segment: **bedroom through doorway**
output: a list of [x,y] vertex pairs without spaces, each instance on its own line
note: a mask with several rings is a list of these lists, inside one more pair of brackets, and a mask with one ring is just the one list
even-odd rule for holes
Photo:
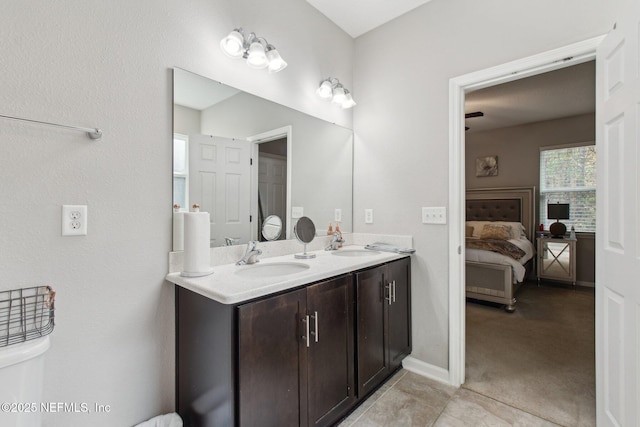
[[[467,299],[464,315],[466,334],[464,338],[465,370],[464,387],[561,425],[595,425],[595,233],[576,222],[577,240],[572,248],[575,287],[571,281],[537,280],[537,262],[556,257],[563,261],[569,252],[558,255],[558,250],[538,253],[539,224],[544,223],[547,236],[549,223],[546,210],[547,190],[540,180],[540,153],[548,148],[583,147],[595,144],[595,60],[588,60],[551,71],[465,93],[464,188],[472,193],[488,189],[508,192],[512,189],[533,188],[533,231],[524,233],[531,244],[531,248],[521,247],[523,258],[531,257],[514,296],[516,301],[512,307],[500,302],[500,289],[473,290],[474,299]],[[485,230],[486,223],[477,221],[465,229],[465,237],[478,240],[482,235],[499,240],[513,240],[521,232],[513,218],[507,221],[497,215]],[[476,258],[470,263],[480,265],[480,273],[472,273],[486,281],[504,280],[490,276],[494,270],[482,270],[483,264],[513,264],[509,261],[496,260],[498,255],[492,254],[486,259]],[[517,268],[500,267],[496,277],[508,276],[510,283]],[[570,199],[574,216],[581,216],[585,208],[575,199]],[[465,250],[478,257],[478,250]],[[570,225],[576,218],[562,221]],[[510,257],[517,260],[520,251]]]

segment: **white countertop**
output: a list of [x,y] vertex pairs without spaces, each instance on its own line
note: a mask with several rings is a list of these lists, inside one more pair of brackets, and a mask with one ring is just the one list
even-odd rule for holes
[[[405,257],[409,255],[386,252],[373,253],[365,256],[339,256],[332,254],[339,251],[363,250],[365,246],[355,245],[348,245],[336,251],[319,250],[308,252],[317,255],[311,259],[298,259],[291,254],[263,259],[254,265],[240,266],[233,264],[226,264],[213,267],[213,273],[203,277],[184,277],[177,273],[169,273],[165,280],[224,304],[235,304],[300,286],[331,277]],[[296,273],[272,277],[246,277],[236,274],[241,270],[272,263],[298,263],[307,264],[309,268]]]

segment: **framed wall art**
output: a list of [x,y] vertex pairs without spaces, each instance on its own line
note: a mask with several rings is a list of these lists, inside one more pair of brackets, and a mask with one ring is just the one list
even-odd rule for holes
[[476,160],[476,177],[481,177],[498,176],[498,156],[486,156],[484,157],[478,157]]

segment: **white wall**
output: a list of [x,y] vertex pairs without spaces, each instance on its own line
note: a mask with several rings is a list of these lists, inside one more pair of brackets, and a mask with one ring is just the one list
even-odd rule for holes
[[201,125],[201,111],[179,105],[173,105],[173,132],[185,135],[197,134],[200,133]]
[[[282,107],[245,93],[240,93],[202,111],[202,133],[233,138],[244,138],[254,136],[282,127],[291,126],[292,141],[291,206],[304,208],[304,214],[314,222],[318,231],[324,230],[328,223],[334,220],[334,208],[340,208],[343,212],[343,220],[340,225],[343,232],[352,232],[352,202],[353,134],[352,130]],[[288,224],[288,235],[293,238],[293,224]]]
[[[544,147],[575,143],[595,143],[595,114],[585,114],[577,116],[485,131],[465,134],[465,151],[466,158],[465,171],[467,188],[490,188],[516,186],[534,186],[539,189],[540,175],[540,148]],[[498,155],[498,175],[489,177],[475,177],[476,158],[489,155]]]
[[[44,416],[46,426],[128,426],[174,409],[174,309],[173,286],[164,282],[171,245],[171,143],[172,93],[171,67],[182,67],[342,125],[351,126],[351,113],[319,101],[314,92],[321,78],[335,74],[350,88],[354,41],[305,2],[296,0],[237,1],[103,0],[41,2],[12,0],[3,2],[0,24],[1,54],[0,113],[41,120],[103,128],[102,141],[90,141],[85,134],[0,120],[0,170],[4,181],[0,189],[0,290],[49,283],[57,289],[56,324],[46,362],[44,401],[111,405],[109,414],[50,413]],[[237,25],[267,38],[291,65],[277,75],[250,69],[241,61],[230,60],[220,52],[219,40]],[[61,208],[63,204],[88,204],[88,237],[61,238]]]
[[[416,251],[412,263],[413,331],[413,357],[440,368],[448,369],[448,226],[421,224],[421,206],[450,206],[448,197],[449,101],[449,79],[607,33],[614,23],[611,1],[596,0],[586,3],[580,0],[526,2],[522,1],[506,2],[498,0],[434,0],[357,39],[354,75],[354,94],[359,104],[354,110],[354,126],[356,130],[354,192],[354,229],[358,232],[413,234]],[[373,208],[375,224],[364,224],[364,208]]]

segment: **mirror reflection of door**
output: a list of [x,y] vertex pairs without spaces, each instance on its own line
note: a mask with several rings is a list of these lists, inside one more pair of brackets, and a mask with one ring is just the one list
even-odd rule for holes
[[250,183],[251,179],[250,162],[251,144],[247,141],[204,135],[189,135],[189,199],[191,204],[198,203],[201,211],[209,213],[211,222],[210,247],[225,245],[225,239],[232,239],[235,244],[247,243],[250,239]]
[[[258,224],[262,224],[265,218],[271,215],[277,215],[283,222],[283,229],[286,229],[286,205],[287,183],[287,137],[266,142],[258,143]],[[278,240],[286,239],[283,232]],[[260,239],[264,241],[264,237],[260,233]]]

